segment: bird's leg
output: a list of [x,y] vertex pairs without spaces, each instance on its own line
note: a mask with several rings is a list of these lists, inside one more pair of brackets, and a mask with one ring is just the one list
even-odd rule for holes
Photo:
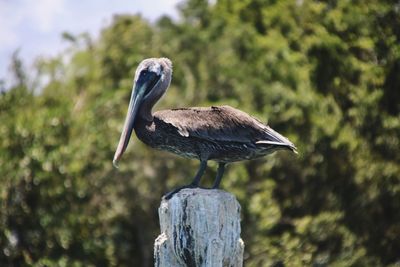
[[184,186],[179,187],[168,193],[163,197],[164,199],[169,200],[173,195],[177,193],[181,190],[187,188],[195,188],[199,187],[199,184],[202,177],[206,169],[207,165],[207,161],[201,161],[200,164],[200,166],[192,182],[192,183],[189,184]]
[[219,163],[217,171],[217,173],[214,184],[213,183],[212,189],[218,189],[223,175],[224,173],[226,163]]

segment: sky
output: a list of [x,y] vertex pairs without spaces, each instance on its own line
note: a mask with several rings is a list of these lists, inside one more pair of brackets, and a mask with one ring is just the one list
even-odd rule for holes
[[159,17],[163,15],[168,15],[174,18],[178,17],[176,7],[181,0],[0,0],[0,80],[6,78],[9,74],[8,68],[11,56],[14,51],[19,49],[19,54],[27,67],[30,67],[33,63],[35,58],[39,56],[53,56],[64,50],[68,42],[62,41],[61,34],[65,32],[76,34],[87,32],[93,37],[97,36],[101,28],[109,24],[115,14],[140,14],[151,21],[155,21]]

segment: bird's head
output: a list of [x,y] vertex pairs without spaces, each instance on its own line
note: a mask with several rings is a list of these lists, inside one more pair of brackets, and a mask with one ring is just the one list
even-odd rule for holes
[[126,149],[130,139],[136,119],[139,116],[148,121],[152,121],[153,117],[151,113],[151,110],[154,105],[161,97],[165,92],[169,86],[172,74],[172,64],[170,60],[166,58],[150,58],[142,61],[137,68],[135,75],[130,101],[127,114],[122,132],[117,149],[114,156],[113,163],[117,167],[117,163]]

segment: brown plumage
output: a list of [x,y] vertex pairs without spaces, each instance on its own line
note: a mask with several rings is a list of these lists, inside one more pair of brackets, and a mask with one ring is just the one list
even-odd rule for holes
[[142,61],[137,69],[135,77],[135,84],[131,99],[125,124],[117,150],[113,161],[115,165],[127,147],[132,130],[134,129],[138,138],[146,144],[154,148],[168,151],[186,157],[200,159],[201,165],[191,185],[181,187],[167,194],[165,198],[170,198],[173,194],[186,187],[198,187],[201,178],[206,168],[208,160],[213,160],[219,163],[217,175],[213,188],[218,188],[223,174],[226,163],[257,158],[267,155],[277,150],[284,149],[290,150],[296,153],[296,147],[286,138],[246,113],[229,106],[182,108],[158,111],[152,114],[151,109],[166,91],[171,81],[172,65],[168,59],[163,58],[157,59],[153,58]]

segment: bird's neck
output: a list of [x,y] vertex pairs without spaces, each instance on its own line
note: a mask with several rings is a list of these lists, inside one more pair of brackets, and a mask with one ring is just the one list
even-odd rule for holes
[[149,121],[142,118],[143,117],[138,117],[134,125],[134,129],[137,137],[144,143],[151,146],[154,142],[155,138],[155,127],[156,129],[155,122],[156,118],[152,121]]
[[144,102],[140,108],[139,117],[143,120],[148,122],[152,122],[153,121],[153,117],[152,110],[154,104],[152,105],[151,105],[148,103]]
[[[152,89],[152,91],[149,96],[145,99],[141,105],[139,115],[145,120],[149,122],[153,121],[152,109],[157,102],[163,95],[166,91],[169,86],[170,82],[170,78],[163,80],[161,84],[156,87]],[[167,75],[167,77],[171,77],[169,76]]]

